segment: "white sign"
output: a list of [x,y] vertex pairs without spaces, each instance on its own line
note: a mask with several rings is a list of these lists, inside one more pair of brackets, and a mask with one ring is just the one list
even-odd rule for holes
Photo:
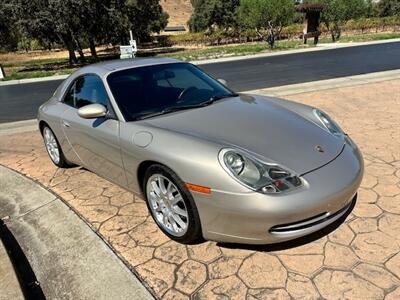
[[5,75],[4,71],[2,66],[0,64],[0,80],[4,79]]
[[135,52],[134,49],[131,45],[127,45],[129,46],[120,46],[120,59],[127,59],[135,57],[136,50]]
[[133,39],[133,34],[131,30],[130,33],[130,37],[129,44],[131,45],[121,46],[120,47],[120,59],[123,59],[134,58],[137,52],[137,45],[136,40]]

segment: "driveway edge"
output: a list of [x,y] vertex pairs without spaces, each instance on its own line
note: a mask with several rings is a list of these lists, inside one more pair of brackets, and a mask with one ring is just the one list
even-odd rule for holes
[[[246,91],[242,93],[248,93],[268,96],[272,96],[279,97],[292,95],[310,92],[322,91],[342,87],[347,87],[393,80],[400,79],[400,69],[395,70],[370,73],[366,74],[323,80],[283,86],[261,89]],[[1,131],[1,125],[0,127],[0,133]]]
[[67,297],[97,299],[101,298],[118,299],[154,299],[154,293],[130,266],[90,224],[72,207],[63,199],[37,181],[33,180],[18,172],[0,164],[0,217],[4,218],[4,222],[17,240],[28,259],[38,279],[47,298],[51,299]]
[[13,122],[9,122],[0,124],[0,136],[5,135],[20,133],[34,131],[38,130],[38,122],[35,118],[30,120],[19,121]]

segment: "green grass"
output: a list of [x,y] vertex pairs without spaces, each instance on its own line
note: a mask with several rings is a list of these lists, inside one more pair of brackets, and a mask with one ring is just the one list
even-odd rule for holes
[[342,36],[338,42],[339,43],[361,42],[366,42],[377,41],[393,39],[400,38],[400,32],[391,32],[389,33],[373,33],[354,35],[346,35]]
[[66,75],[72,73],[77,68],[68,68],[70,69],[66,69],[55,71],[30,71],[16,72],[12,73],[5,78],[5,81],[10,80],[15,80],[31,78],[38,78],[51,76],[60,75]]
[[49,58],[47,59],[43,59],[25,60],[8,62],[2,63],[3,67],[8,67],[6,68],[13,67],[29,67],[37,65],[43,65],[50,64],[48,65],[55,64],[64,63],[68,63],[68,60],[64,58]]
[[279,51],[291,49],[301,48],[308,47],[307,45],[303,45],[301,41],[296,40],[291,41],[285,40],[283,41],[277,41],[274,49],[270,49],[269,45],[266,43],[257,43],[245,44],[230,46],[217,46],[203,49],[195,50],[188,50],[172,53],[174,54],[162,54],[157,56],[164,57],[170,57],[175,58],[186,61],[202,60],[207,59],[211,59],[215,58],[236,56],[249,55],[266,52]]
[[[169,53],[155,53],[154,55],[158,57],[171,57],[185,61],[189,61],[211,59],[223,57],[229,57],[247,55],[251,55],[261,53],[274,52],[292,49],[306,48],[313,47],[312,42],[310,38],[308,45],[303,45],[302,40],[287,40],[277,41],[274,49],[271,49],[267,43],[263,42],[234,45],[217,46],[201,49],[185,50]],[[66,58],[51,58],[49,59],[42,59],[22,61],[8,62],[2,63],[5,68],[7,77],[3,80],[9,80],[31,78],[44,77],[58,75],[69,74],[81,66],[69,66]],[[337,43],[356,42],[365,42],[369,41],[391,39],[396,38],[400,38],[400,32],[384,33],[353,35],[343,35]],[[320,44],[332,42],[328,35],[320,39]],[[113,58],[109,55],[99,59],[108,59]],[[141,53],[146,57],[150,53]],[[87,60],[90,61],[90,56]]]
[[[394,32],[392,33],[377,33],[357,35],[343,35],[338,42],[338,43],[359,42],[377,41],[382,40],[392,39],[396,38],[400,38],[400,32]],[[330,43],[333,41],[328,37],[323,37],[320,42],[323,43]]]

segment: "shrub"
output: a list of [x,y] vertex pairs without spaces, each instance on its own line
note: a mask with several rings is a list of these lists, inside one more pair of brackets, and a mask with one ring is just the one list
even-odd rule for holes
[[[168,40],[171,45],[182,45],[186,44],[203,45],[218,45],[236,43],[241,43],[257,41],[261,40],[255,29],[228,29],[226,30],[217,30],[192,33],[187,33],[170,36],[169,35]],[[348,31],[361,31],[361,33],[372,30],[385,30],[389,28],[396,28],[400,27],[400,16],[391,16],[393,17],[377,18],[367,18],[351,19],[344,24],[342,29]],[[303,29],[303,24],[296,23],[283,27],[278,37],[280,39],[290,39],[299,37],[302,33]],[[327,33],[329,31],[325,24],[321,22],[320,31]]]

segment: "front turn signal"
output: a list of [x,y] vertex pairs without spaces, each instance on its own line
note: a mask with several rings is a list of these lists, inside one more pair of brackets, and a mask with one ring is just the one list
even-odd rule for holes
[[186,183],[186,187],[191,191],[192,191],[205,194],[211,194],[211,188],[197,185],[190,183]]

